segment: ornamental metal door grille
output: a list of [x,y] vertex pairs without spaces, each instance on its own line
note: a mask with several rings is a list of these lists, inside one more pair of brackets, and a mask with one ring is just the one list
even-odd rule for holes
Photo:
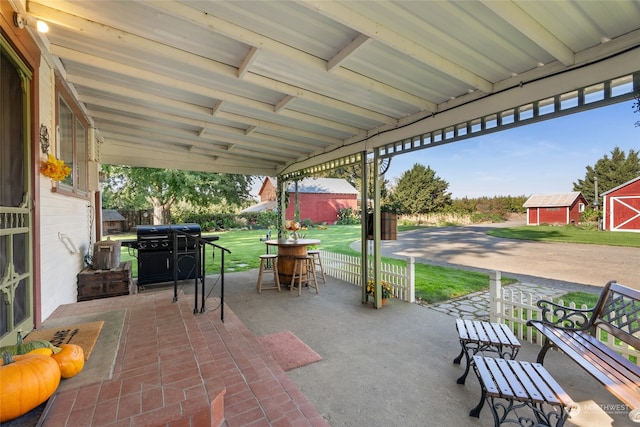
[[0,344],[15,343],[15,331],[19,329],[30,331],[33,327],[33,298],[31,224],[30,194],[29,142],[29,112],[31,75],[5,41],[0,37],[0,205]]

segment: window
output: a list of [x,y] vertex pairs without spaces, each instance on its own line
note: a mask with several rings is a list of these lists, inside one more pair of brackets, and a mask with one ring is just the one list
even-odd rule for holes
[[581,213],[585,211],[585,204],[583,203],[579,203],[578,207],[578,211]]
[[60,88],[58,83],[57,128],[57,138],[58,142],[59,156],[63,161],[71,166],[73,172],[64,180],[59,182],[58,189],[64,192],[68,191],[80,195],[87,195],[88,183],[88,163],[87,159],[88,149],[88,123],[75,104],[67,92]]

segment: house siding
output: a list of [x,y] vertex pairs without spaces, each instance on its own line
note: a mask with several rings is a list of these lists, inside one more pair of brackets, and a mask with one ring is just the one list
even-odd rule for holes
[[270,179],[267,178],[264,183],[262,188],[260,192],[260,202],[271,201],[275,201],[277,198],[277,189],[273,184]]
[[[304,220],[308,219],[314,223],[327,223],[332,224],[337,221],[339,210],[345,208],[358,209],[357,194],[323,193],[299,192],[300,202],[300,220]],[[270,179],[266,178],[259,193],[261,202],[275,201],[277,197],[276,188]],[[292,219],[295,217],[296,193],[290,190],[289,193],[289,202],[285,214],[285,218]]]
[[[308,219],[315,223],[326,223],[333,224],[337,219],[339,209],[348,208],[357,209],[357,196],[350,194],[327,194],[305,193],[300,193],[300,220]],[[290,201],[286,211],[286,218],[294,218],[295,212],[295,206],[296,194],[290,194]]]
[[565,207],[542,207],[538,209],[539,215],[537,224],[566,224],[568,216],[568,209]]
[[[77,302],[77,275],[84,267],[84,257],[88,252],[93,233],[90,215],[91,210],[86,207],[91,199],[65,195],[54,191],[52,181],[37,173],[39,180],[39,198],[36,202],[40,206],[39,241],[35,250],[40,250],[40,306],[34,308],[40,311],[40,315],[43,320],[50,316],[59,305]],[[39,96],[38,105],[40,121],[50,129],[55,129],[55,79],[52,71],[44,59],[40,63]],[[51,138],[50,152],[56,153],[55,138]],[[38,169],[37,163],[34,168]]]

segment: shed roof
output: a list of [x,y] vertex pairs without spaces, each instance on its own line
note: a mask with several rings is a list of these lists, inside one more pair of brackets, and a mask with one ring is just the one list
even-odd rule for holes
[[577,198],[581,196],[581,192],[571,192],[569,193],[536,194],[531,195],[523,205],[525,207],[556,207],[571,206],[575,202]]
[[241,213],[255,213],[271,211],[277,211],[277,201],[264,201],[266,202],[261,202],[251,206],[242,210]]
[[110,209],[103,209],[102,212],[102,220],[105,221],[123,221],[127,220],[116,210]]
[[[358,195],[359,191],[344,179],[336,178],[307,178],[298,182],[298,192],[303,193],[335,194],[354,194]],[[295,191],[295,183],[290,183],[287,189],[291,193]]]

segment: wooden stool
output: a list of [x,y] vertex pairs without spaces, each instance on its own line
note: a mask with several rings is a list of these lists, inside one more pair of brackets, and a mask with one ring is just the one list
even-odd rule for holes
[[319,267],[319,272],[320,270],[322,277],[323,281],[326,285],[326,276],[324,272],[321,258],[320,251],[318,250],[308,250],[307,253],[309,255],[313,258],[314,268]]
[[[259,256],[260,260],[260,265],[258,278],[257,285],[257,289],[260,294],[263,289],[276,289],[280,292],[281,290],[277,267],[277,254],[265,254]],[[262,277],[264,272],[270,270],[273,272],[274,280],[274,286],[264,287],[262,285]]]
[[290,287],[290,291],[296,289],[295,283],[298,279],[298,284],[297,288],[299,297],[301,294],[302,281],[305,281],[309,287],[312,287],[316,289],[316,294],[319,294],[319,288],[315,271],[313,257],[308,255],[306,256],[295,257],[292,279]]

